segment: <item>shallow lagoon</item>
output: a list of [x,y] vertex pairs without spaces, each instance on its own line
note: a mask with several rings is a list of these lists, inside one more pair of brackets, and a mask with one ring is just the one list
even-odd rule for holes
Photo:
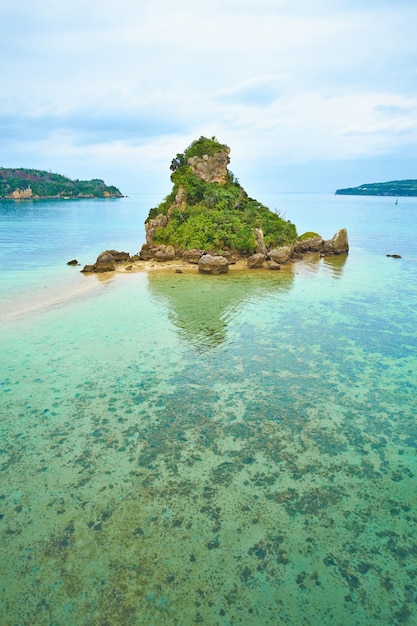
[[377,233],[365,248],[358,225],[350,256],[324,260],[314,257],[280,272],[258,271],[215,277],[157,272],[124,276],[94,284],[87,294],[2,323],[2,461],[1,518],[3,551],[1,582],[4,624],[178,625],[199,623],[212,625],[413,624],[417,618],[416,454],[417,308],[415,251],[404,255],[408,233],[395,235],[402,259],[389,259],[380,253]]

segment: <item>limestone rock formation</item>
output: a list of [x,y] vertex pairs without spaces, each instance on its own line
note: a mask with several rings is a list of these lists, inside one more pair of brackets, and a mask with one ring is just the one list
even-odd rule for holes
[[347,229],[342,229],[338,230],[331,240],[325,240],[323,243],[323,255],[335,255],[344,254],[348,253],[349,249]]
[[153,219],[149,219],[145,224],[146,239],[146,243],[148,247],[154,247],[153,235],[157,229],[165,227],[168,221],[168,216],[160,214]]
[[[171,193],[156,207],[151,209],[145,223],[146,235],[146,243],[141,247],[140,257],[146,261],[156,256],[163,257],[158,251],[160,245],[172,245],[175,249],[175,257],[179,258],[190,250],[202,249],[213,256],[219,255],[231,258],[247,257],[255,253],[267,255],[269,249],[280,243],[291,243],[297,239],[295,226],[256,200],[250,198],[233,174],[228,169],[230,148],[213,138],[201,137],[195,141],[181,154],[177,154],[171,164],[171,179],[174,184]],[[192,253],[187,260],[198,261],[198,256]]]
[[226,147],[224,149],[212,155],[195,156],[188,158],[188,163],[192,170],[196,175],[207,183],[211,183],[215,182],[219,184],[224,184],[227,180],[227,166],[230,161],[229,155],[230,153],[230,148]]

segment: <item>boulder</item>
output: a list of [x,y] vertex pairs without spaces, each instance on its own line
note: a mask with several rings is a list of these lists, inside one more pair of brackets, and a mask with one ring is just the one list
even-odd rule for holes
[[293,253],[293,246],[282,246],[268,251],[268,255],[269,259],[278,263],[284,263],[288,262],[290,258]]
[[247,259],[247,267],[251,269],[262,268],[266,259],[266,255],[261,253],[255,253]]
[[207,254],[201,257],[198,263],[198,269],[200,273],[207,274],[226,274],[229,270],[229,262],[225,257],[221,256],[214,256]]
[[68,260],[67,265],[72,266],[76,266],[78,265],[78,261],[75,259],[69,261]]
[[324,255],[331,255],[346,254],[349,250],[347,230],[343,228],[336,233],[331,240],[325,240],[323,243],[323,248],[322,250]]
[[280,270],[281,268],[281,267],[277,262],[269,260],[267,265],[269,270]]
[[81,272],[84,273],[94,272],[94,270],[95,266],[90,264],[89,265],[85,265]]
[[110,251],[106,251],[101,253],[98,257],[94,266],[94,272],[107,272],[115,270],[116,262]]

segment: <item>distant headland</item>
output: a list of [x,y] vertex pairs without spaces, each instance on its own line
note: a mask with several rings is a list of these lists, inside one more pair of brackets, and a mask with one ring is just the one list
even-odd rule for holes
[[72,180],[62,175],[41,170],[18,168],[0,168],[0,199],[13,199],[17,200],[38,199],[71,199],[94,198],[119,198],[124,196],[115,186],[107,186],[102,179],[95,179],[88,181]]
[[417,196],[417,180],[402,180],[398,181],[393,181],[378,183],[365,184],[352,188],[339,189],[334,193],[337,195],[361,195],[384,196]]
[[165,264],[169,262],[178,262],[183,266],[198,266],[199,273],[220,274],[227,273],[230,265],[244,262],[249,269],[267,268],[271,270],[280,269],[281,265],[300,258],[307,252],[318,252],[323,255],[346,254],[349,248],[346,229],[342,229],[330,240],[325,240],[314,232],[298,236],[295,225],[248,195],[232,172],[228,171],[230,148],[218,142],[216,138],[200,137],[172,160],[170,168],[173,187],[171,193],[156,207],[151,209],[145,223],[146,239],[138,255],[131,256],[127,253],[109,250],[100,254],[95,264],[84,266],[83,272],[99,272],[114,271],[121,264],[128,269],[139,269],[145,263]]

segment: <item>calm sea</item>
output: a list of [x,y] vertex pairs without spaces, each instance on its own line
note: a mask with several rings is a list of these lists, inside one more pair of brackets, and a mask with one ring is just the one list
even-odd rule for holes
[[185,626],[202,623],[211,626],[344,626],[417,624],[417,199],[367,198],[328,195],[276,194],[259,199],[295,223],[299,233],[312,229],[328,239],[341,227],[347,227],[351,246],[348,257],[309,260],[272,273],[262,270],[215,277],[165,272],[124,275],[108,280],[82,274],[65,263],[75,257],[83,266],[108,247],[137,253],[144,239],[143,223],[149,209],[162,199],[157,195],[134,194],[121,200],[0,202],[1,327],[0,355],[1,465],[0,510],[0,623],[5,626]]

